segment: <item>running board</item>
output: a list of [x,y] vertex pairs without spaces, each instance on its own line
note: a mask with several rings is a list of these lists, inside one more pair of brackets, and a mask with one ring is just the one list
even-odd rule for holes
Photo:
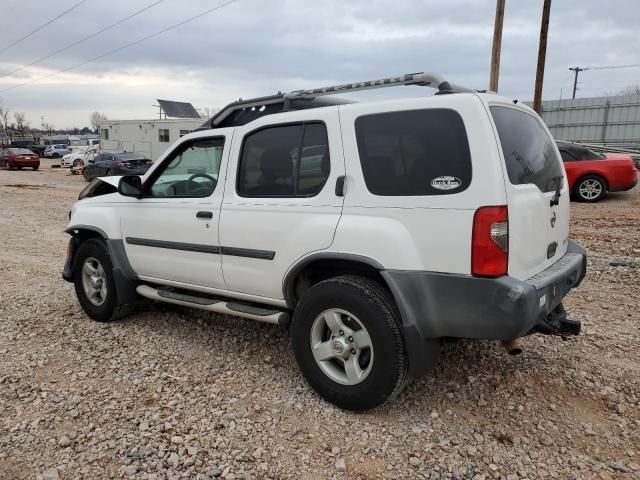
[[290,316],[288,312],[268,307],[260,307],[235,301],[228,301],[224,299],[203,297],[195,295],[177,292],[165,289],[157,289],[147,285],[139,285],[136,289],[137,293],[146,298],[157,301],[195,308],[218,313],[250,319],[262,322],[274,324],[284,327],[288,326],[290,320]]

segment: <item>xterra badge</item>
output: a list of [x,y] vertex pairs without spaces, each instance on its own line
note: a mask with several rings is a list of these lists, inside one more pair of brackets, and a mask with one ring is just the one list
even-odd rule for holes
[[461,187],[461,181],[459,178],[451,176],[440,176],[431,180],[431,187],[440,190],[452,190]]

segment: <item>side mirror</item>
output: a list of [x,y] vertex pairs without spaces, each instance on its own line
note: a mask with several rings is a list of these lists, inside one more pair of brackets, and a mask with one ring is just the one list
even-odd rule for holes
[[142,191],[142,184],[141,177],[136,175],[128,175],[121,178],[118,184],[118,193],[124,196],[140,198]]

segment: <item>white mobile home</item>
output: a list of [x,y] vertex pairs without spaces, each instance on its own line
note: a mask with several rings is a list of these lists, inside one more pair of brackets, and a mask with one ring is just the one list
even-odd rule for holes
[[184,135],[189,133],[202,125],[205,120],[200,118],[193,118],[185,119],[174,119],[134,120],[105,120],[100,123],[101,148],[105,151],[116,151],[139,152],[154,161],[158,159],[172,143]]

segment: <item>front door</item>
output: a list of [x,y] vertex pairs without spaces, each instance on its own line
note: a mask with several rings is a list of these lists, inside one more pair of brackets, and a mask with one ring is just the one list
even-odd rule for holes
[[123,209],[122,218],[123,238],[127,255],[133,269],[141,278],[162,283],[177,283],[219,289],[225,289],[221,266],[218,232],[218,224],[223,192],[224,175],[232,130],[222,129],[213,136],[203,136],[182,141],[148,175],[143,184],[143,198],[134,200]]

